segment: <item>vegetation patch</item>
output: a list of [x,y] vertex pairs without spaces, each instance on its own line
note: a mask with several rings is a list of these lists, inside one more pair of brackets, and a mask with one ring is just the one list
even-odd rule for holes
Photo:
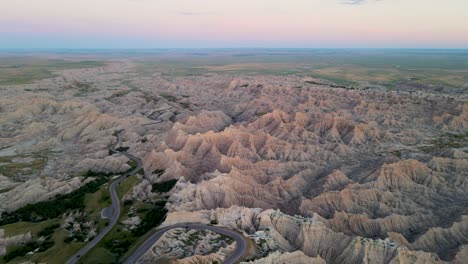
[[[123,203],[120,219],[116,225],[106,236],[100,243],[81,259],[79,263],[107,263],[116,263],[123,259],[123,256],[138,244],[148,238],[145,236],[150,230],[159,225],[165,220],[167,212],[165,208],[166,201],[158,201],[153,204],[145,203],[140,201],[126,200]],[[141,180],[134,175],[125,179],[117,188],[117,193],[119,197],[123,197],[135,185]],[[128,216],[135,216],[135,211],[142,220],[140,224],[135,229],[131,230],[126,229],[121,220]],[[131,210],[133,207],[134,211]]]
[[156,174],[158,177],[165,173],[165,170],[163,169],[157,169],[153,171],[153,174]]
[[0,64],[0,85],[14,85],[31,83],[37,80],[48,78],[57,77],[52,71],[70,69],[89,68],[103,66],[104,62],[92,61],[77,61],[55,60],[51,60],[39,58],[21,57],[23,58],[15,57],[9,58],[2,58]]
[[129,160],[129,162],[127,163],[130,167],[131,168],[127,171],[130,171],[134,169],[138,166],[138,163],[137,162],[133,160]]
[[[51,239],[54,243],[53,246],[46,251],[42,252],[37,252],[33,255],[29,257],[29,261],[35,263],[61,264],[66,263],[70,256],[71,256],[84,246],[84,243],[76,242],[68,243],[64,243],[64,238],[68,236],[68,232],[62,228],[60,228],[55,231],[51,237]],[[20,260],[23,261],[23,259]]]
[[58,219],[50,219],[52,220],[48,220],[37,223],[29,222],[19,222],[7,225],[5,225],[0,228],[4,230],[4,236],[7,237],[15,236],[21,234],[28,233],[26,232],[31,232],[32,235],[36,235],[41,231],[47,227],[59,222]]
[[122,147],[122,146],[116,149],[118,152],[125,152],[130,148],[128,147]]
[[179,103],[182,107],[186,109],[190,108],[190,103],[186,102],[179,102]]
[[72,210],[82,210],[86,207],[84,201],[86,193],[93,193],[97,191],[102,184],[106,183],[109,179],[102,177],[88,183],[76,190],[68,194],[62,195],[57,195],[54,199],[33,204],[29,204],[13,212],[3,212],[0,219],[0,226],[21,221],[33,222],[37,222],[59,217],[66,212]]
[[82,176],[89,177],[101,177],[101,176],[105,177],[109,177],[114,175],[114,173],[110,173],[98,172],[90,170],[89,170]]
[[468,132],[464,133],[458,133],[460,134],[449,133],[441,135],[439,138],[429,141],[430,145],[427,145],[418,147],[419,150],[426,153],[430,153],[446,149],[468,147]]
[[174,179],[166,181],[165,182],[157,183],[152,184],[152,192],[157,192],[161,193],[168,192],[175,186],[178,180]]
[[[11,178],[24,175],[29,175],[33,174],[38,173],[43,170],[48,160],[46,155],[35,154],[32,156],[22,156],[0,157],[0,173],[1,174]],[[23,161],[20,160],[23,159]],[[30,161],[27,160],[30,159]]]
[[164,205],[158,204],[160,205],[156,205],[146,213],[140,224],[136,228],[131,231],[133,235],[138,237],[143,235],[149,231],[153,228],[159,225],[165,220],[167,212],[168,212],[166,208],[163,206],[165,206],[165,202],[164,201]]
[[104,247],[112,253],[115,254],[117,259],[118,259],[128,251],[128,250],[131,246],[137,239],[128,232],[123,231],[119,231],[117,235],[111,238],[104,240]]
[[71,83],[73,84],[68,87],[71,88],[78,89],[78,92],[73,95],[79,97],[83,96],[86,96],[88,93],[97,91],[97,88],[94,87],[92,83],[88,82],[86,82],[76,81],[76,80]]
[[24,245],[20,246],[3,256],[3,260],[7,262],[8,262],[15,258],[19,256],[24,256],[28,253],[34,251],[43,252],[45,251],[54,245],[54,241],[48,240],[44,241],[33,241],[29,242]]
[[56,229],[60,227],[60,224],[56,223],[57,224],[54,224],[45,228],[38,233],[39,236],[49,237],[54,233]]
[[116,189],[116,191],[119,197],[124,197],[125,194],[129,191],[136,185],[141,182],[141,179],[136,176],[137,175],[133,175],[127,178],[122,182],[120,184]]
[[169,94],[163,93],[161,93],[160,96],[169,101],[174,102],[178,99],[174,96]]

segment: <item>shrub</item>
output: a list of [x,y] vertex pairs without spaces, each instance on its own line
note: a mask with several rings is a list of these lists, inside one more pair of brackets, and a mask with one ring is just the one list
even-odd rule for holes
[[3,212],[0,218],[0,226],[21,221],[32,222],[37,222],[58,217],[68,211],[73,210],[81,210],[85,208],[84,200],[86,193],[94,193],[99,189],[101,185],[107,182],[107,178],[100,178],[88,183],[76,190],[68,194],[62,195],[57,195],[54,199],[33,204],[29,204],[12,212]]
[[108,177],[113,175],[113,173],[109,173],[97,172],[90,170],[88,170],[85,174],[84,176],[87,177],[92,177],[103,176]]
[[38,233],[39,236],[42,236],[47,237],[54,233],[57,228],[61,226],[59,224],[55,224],[50,226],[49,226],[45,228]]
[[165,171],[164,169],[155,169],[157,170],[153,171],[153,174],[156,174],[158,176],[162,175]]
[[55,243],[56,242],[49,240],[48,240],[44,241],[44,242],[40,244],[38,252],[43,252],[47,250],[52,247]]
[[15,249],[3,256],[3,261],[8,262],[12,260],[17,257],[24,256],[29,252],[33,251],[37,249],[38,249],[39,252],[43,252],[47,250],[53,246],[55,241],[47,240],[41,243],[37,241],[31,241],[20,247]]
[[136,228],[132,230],[132,234],[135,236],[141,236],[148,232],[148,231],[162,223],[165,220],[167,212],[168,212],[166,208],[158,206],[156,206],[156,207],[148,211],[143,218],[141,222]]
[[126,152],[129,148],[130,147],[120,147],[116,149],[117,151],[122,152]]
[[15,249],[3,256],[4,261],[7,262],[8,262],[15,258],[20,256],[24,256],[29,252],[33,251],[39,247],[39,243],[36,241],[31,241],[20,247]]
[[169,192],[176,184],[178,180],[174,179],[171,180],[159,183],[156,183],[152,184],[152,192],[158,192],[162,193],[165,192]]

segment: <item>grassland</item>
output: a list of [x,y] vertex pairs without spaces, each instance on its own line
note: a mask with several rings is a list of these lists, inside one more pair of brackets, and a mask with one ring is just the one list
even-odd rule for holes
[[[57,227],[52,233],[49,240],[53,242],[53,246],[45,251],[37,253],[33,255],[28,255],[21,257],[17,257],[7,263],[21,263],[27,261],[31,261],[37,263],[65,263],[68,258],[85,245],[85,243],[75,241],[67,243],[64,241],[69,235],[68,231],[61,227]],[[108,188],[108,184],[103,184],[96,191],[92,191],[84,195],[83,202],[84,205],[83,210],[89,219],[97,222],[98,233],[106,224],[108,220],[102,219],[101,220],[100,213],[102,209],[111,204],[107,188]],[[40,232],[54,224],[63,225],[65,220],[64,216],[61,216],[38,222],[18,222],[11,224],[1,226],[0,228],[4,229],[5,235],[7,237],[31,232],[34,242],[40,237]],[[7,247],[7,253],[10,252],[16,248],[20,248],[22,246]],[[0,263],[4,263],[4,259],[0,258]]]
[[33,82],[37,80],[54,77],[57,76],[52,72],[59,70],[87,68],[103,66],[104,62],[86,60],[80,61],[76,61],[57,59],[50,59],[34,57],[4,57],[0,59],[0,85],[10,85],[25,84]]
[[465,153],[468,146],[468,132],[464,133],[456,134],[449,133],[442,134],[436,139],[430,140],[427,145],[421,146],[419,148],[420,151],[427,153],[431,153],[439,151],[442,151],[450,149],[465,149]]
[[[150,236],[155,232],[154,227],[164,220],[167,210],[164,209],[165,201],[150,203],[129,200],[123,202],[121,214],[117,224],[96,247],[92,249],[89,253],[82,257],[79,263],[113,263],[119,260],[125,259],[130,254]],[[117,189],[117,193],[119,197],[123,197],[134,186],[140,182],[139,177],[133,176],[124,180]],[[120,222],[130,216],[139,216],[142,221],[135,229],[129,230]]]
[[159,72],[167,76],[191,76],[207,74],[237,74],[256,75],[260,74],[283,75],[296,75],[307,76],[329,80],[337,84],[364,88],[374,86],[381,86],[391,90],[418,90],[468,92],[468,51],[464,50],[266,50],[236,51],[227,51],[166,54],[150,56],[137,61],[137,70],[145,75]]
[[134,175],[127,178],[116,188],[117,195],[121,198],[130,190],[142,180],[138,178],[138,177]]
[[85,211],[91,215],[96,214],[101,212],[103,208],[110,206],[112,202],[111,203],[111,198],[108,189],[108,184],[106,184],[101,187],[97,192],[90,194],[85,197]]
[[47,163],[47,155],[43,154],[32,154],[30,155],[16,156],[0,157],[0,174],[12,178],[23,175],[28,175],[41,172]]
[[[7,263],[17,264],[15,263],[23,263],[29,261],[34,263],[38,263],[59,264],[65,263],[68,258],[82,247],[84,246],[84,243],[64,243],[64,238],[68,236],[67,231],[59,227],[51,236],[51,240],[54,241],[54,245],[46,251],[44,252],[37,253],[33,255],[28,255],[21,257],[17,257]],[[12,250],[12,248],[7,248],[7,252]],[[1,258],[0,263],[5,263]]]
[[[119,222],[117,224],[95,248],[94,248],[84,256],[81,259],[79,263],[111,263],[116,260],[116,252],[110,252],[108,244],[114,241],[128,241],[133,244],[132,234],[128,231],[123,229],[123,225],[120,224],[120,220],[124,219],[129,212],[130,208],[133,205],[123,203]],[[121,198],[132,188],[141,181],[137,176],[130,176],[123,181],[116,189],[118,197]],[[126,247],[128,245],[122,245],[122,247]]]
[[26,233],[30,231],[32,235],[36,235],[38,233],[46,227],[56,223],[60,223],[58,219],[51,219],[49,220],[43,221],[38,223],[30,222],[19,222],[7,225],[2,226],[1,228],[4,229],[4,236],[7,237],[13,236]]

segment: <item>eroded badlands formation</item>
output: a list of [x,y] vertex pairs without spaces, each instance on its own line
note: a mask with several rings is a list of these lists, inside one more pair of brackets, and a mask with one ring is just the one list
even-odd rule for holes
[[213,232],[206,230],[186,230],[182,228],[177,229],[173,229],[164,234],[144,256],[140,259],[138,263],[154,263],[165,258],[165,260],[177,259],[179,263],[184,263],[188,264],[193,263],[211,263],[215,262],[222,263],[226,256],[232,252],[235,246],[235,242],[230,239]]
[[[48,151],[48,159],[40,173],[1,178],[1,186],[10,186],[8,191],[0,193],[0,210],[11,210],[27,203],[54,196],[56,192],[69,192],[83,184],[78,175],[88,170],[119,173],[128,169],[126,157],[108,153],[108,146],[116,141],[115,130],[125,129],[122,146],[129,147],[129,152],[143,159],[145,170],[144,180],[126,196],[142,200],[152,199],[151,183],[173,179],[179,180],[169,197],[167,225],[178,222],[191,221],[208,223],[214,219],[221,225],[244,232],[256,242],[255,263],[360,263],[465,263],[468,256],[468,136],[468,101],[461,97],[453,99],[439,94],[415,94],[334,88],[311,79],[294,76],[240,76],[210,75],[193,77],[139,76],[128,62],[115,62],[97,69],[63,71],[60,77],[21,87],[5,87],[0,104],[1,156],[30,156],[34,153]],[[91,80],[95,89],[77,97],[74,84]],[[220,259],[216,254],[217,249],[200,258],[207,260]],[[116,76],[127,76],[124,82]],[[178,256],[176,251],[168,256]]]

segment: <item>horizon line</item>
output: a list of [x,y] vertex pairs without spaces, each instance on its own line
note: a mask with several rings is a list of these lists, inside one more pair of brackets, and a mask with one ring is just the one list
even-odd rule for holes
[[145,48],[141,47],[115,48],[111,47],[107,48],[99,47],[94,48],[92,47],[71,47],[49,48],[42,47],[32,48],[22,48],[0,47],[0,51],[28,51],[32,50],[36,51],[41,50],[104,50],[108,51],[117,50],[468,50],[468,47],[464,48],[440,47],[312,47],[244,47],[179,47],[173,48],[169,47],[165,47]]

